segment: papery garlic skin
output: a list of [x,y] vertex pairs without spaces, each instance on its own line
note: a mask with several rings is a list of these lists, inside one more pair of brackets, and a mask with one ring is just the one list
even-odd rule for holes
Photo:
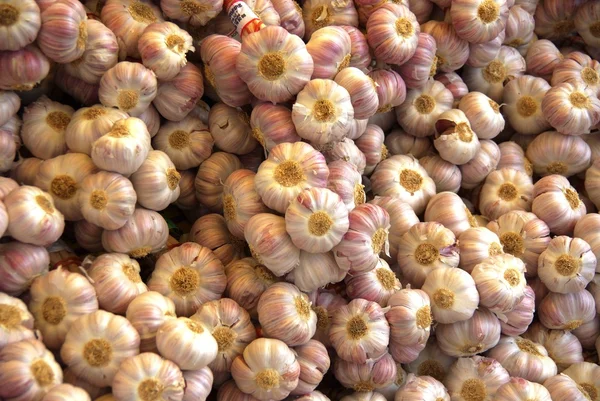
[[578,51],[574,51],[566,55],[568,56],[557,65],[553,72],[551,82],[552,86],[565,82],[574,84],[579,83],[590,89],[595,93],[598,94],[600,90],[600,65],[596,60],[592,60],[587,54]]
[[440,323],[449,324],[469,319],[473,314],[476,309],[479,302],[479,295],[476,289],[476,285],[473,279],[469,274],[462,270],[457,268],[441,268],[433,271],[428,274],[421,289],[426,292],[431,300],[433,318]]
[[[326,346],[315,340],[310,340],[307,344],[293,348],[298,356],[298,361],[300,365],[300,374],[298,386],[291,393],[301,395],[313,392],[322,380],[324,375],[328,370],[330,366],[330,360]],[[312,400],[317,401],[318,399],[307,398],[306,401]],[[304,398],[300,397],[301,401]]]
[[37,277],[47,273],[49,266],[49,254],[45,247],[21,243],[22,242],[13,241],[4,244],[0,244],[0,291],[12,296],[18,296],[27,291],[32,281]]
[[231,234],[239,239],[244,238],[244,229],[250,218],[257,214],[270,211],[262,202],[255,189],[254,183],[255,173],[249,170],[243,169],[233,171],[224,183],[223,198],[223,211],[227,226]]
[[398,291],[402,287],[394,272],[390,268],[388,264],[381,258],[376,268],[370,271],[356,274],[352,276],[347,275],[345,279],[346,288],[346,292],[352,299],[361,298],[378,303],[383,307],[387,306],[389,298]]
[[574,232],[574,237],[580,238],[587,242],[590,246],[592,251],[596,257],[597,260],[600,256],[600,252],[599,245],[596,232],[598,225],[600,222],[600,215],[593,213],[589,213],[579,219],[575,227]]
[[358,16],[357,11],[353,3],[333,5],[322,0],[309,0],[303,4],[302,10],[303,18],[305,25],[305,38],[309,38],[317,30],[324,27],[333,25],[340,26],[346,25],[354,27],[358,27]]
[[494,399],[499,387],[509,382],[510,378],[508,372],[495,360],[478,356],[468,358],[460,358],[451,368],[448,376],[444,383],[447,388],[450,395],[458,401],[466,401],[470,400],[473,393],[481,396],[485,399]]
[[[45,78],[47,77],[50,70],[50,61],[35,45],[31,44],[19,50],[12,52],[6,51],[0,52],[0,66],[4,73],[0,79],[0,89],[5,90],[30,90]],[[28,65],[30,67],[25,69],[18,66]]]
[[458,108],[463,111],[468,119],[472,129],[479,139],[493,139],[505,128],[505,122],[500,110],[500,105],[485,95],[479,92],[471,92],[460,99]]
[[161,215],[154,211],[141,208],[136,208],[132,215],[127,221],[124,226],[116,230],[105,230],[102,234],[102,243],[106,251],[113,252],[126,253],[135,258],[140,258],[160,250],[166,245],[169,232],[167,223]]
[[405,365],[406,371],[414,374],[418,376],[430,376],[439,381],[444,381],[450,368],[457,358],[447,355],[441,351],[437,341],[430,339],[425,347],[414,361]]
[[214,141],[207,127],[198,117],[189,116],[178,122],[168,122],[162,125],[152,140],[153,147],[166,153],[179,171],[197,167],[210,156]]
[[296,142],[301,139],[297,134],[291,116],[291,110],[284,106],[263,102],[256,105],[252,110],[250,119],[250,123],[252,130],[252,135],[262,146],[266,151],[270,151],[274,147],[279,144],[285,142]]
[[216,146],[224,151],[239,155],[243,155],[251,152],[258,144],[253,135],[248,114],[240,108],[234,108],[222,103],[216,103],[211,109],[209,113],[209,127]]
[[203,162],[201,164],[198,170],[195,181],[196,197],[200,204],[206,206],[212,211],[217,212],[221,212],[223,207],[222,199],[223,191],[223,184],[229,175],[235,171],[244,167],[238,157],[232,154],[223,152],[215,152]]
[[434,124],[436,134],[434,142],[434,146],[443,159],[457,165],[464,165],[474,158],[476,153],[480,151],[480,143],[478,138],[472,129],[468,120],[464,112],[458,109],[451,109],[440,114]]
[[450,401],[450,395],[442,383],[435,379],[429,376],[417,376],[410,374],[407,379],[406,383],[395,395],[394,401],[408,401],[418,399],[425,401]]
[[102,310],[83,316],[75,321],[70,327],[60,352],[61,358],[78,376],[92,384],[101,387],[110,385],[121,363],[126,359],[139,353],[140,336],[135,329],[127,319]]
[[554,43],[546,39],[539,39],[532,44],[529,49],[526,56],[527,72],[531,74],[545,79],[549,82],[557,64],[565,58],[560,52]]
[[436,334],[437,342],[440,348],[445,354],[456,357],[465,357],[472,356],[486,351],[497,345],[500,338],[501,328],[500,323],[496,316],[486,308],[480,308],[473,313],[471,318],[450,324],[442,324],[437,327]]
[[594,3],[587,3],[587,2],[580,5],[575,15],[574,21],[577,32],[583,39],[588,46],[596,46],[600,44],[597,33],[597,24],[599,14],[598,5]]
[[464,231],[472,227],[479,226],[465,202],[459,196],[452,192],[441,192],[438,188],[438,193],[432,197],[426,208],[424,218],[425,222],[437,222],[444,225],[448,229],[458,236]]
[[21,104],[21,99],[16,93],[12,91],[8,91],[0,90],[0,127],[9,122],[8,121],[19,111]]
[[60,155],[66,152],[65,135],[65,130],[71,120],[74,110],[69,106],[58,103],[51,100],[46,96],[42,96],[35,102],[26,107],[23,116],[23,125],[21,134],[23,142],[33,155],[41,159],[49,159]]
[[508,17],[509,8],[505,0],[478,1],[460,0],[452,2],[450,10],[450,14],[452,22],[458,36],[471,43],[484,43],[492,40],[505,28]]
[[339,160],[344,160],[349,162],[354,165],[358,172],[365,175],[366,163],[366,156],[356,145],[354,141],[347,137],[336,143],[329,149],[323,152],[328,162],[331,162]]
[[80,387],[65,383],[66,384],[60,384],[50,389],[43,399],[45,401],[91,401],[90,395],[87,391]]
[[535,24],[534,15],[521,5],[517,5],[509,8],[509,15],[507,21],[505,32],[506,34],[502,43],[518,49],[522,56],[525,57],[531,44],[538,38],[534,33]]
[[66,144],[69,150],[79,153],[83,153],[89,155],[91,154],[91,147],[93,142],[109,132],[115,122],[119,120],[128,118],[127,114],[119,110],[106,107],[99,105],[82,108],[78,110],[71,116],[71,120],[67,126],[64,134]]
[[567,399],[577,401],[582,401],[592,399],[584,387],[579,385],[572,378],[562,373],[549,378],[544,382],[544,386],[546,387],[553,399]]
[[535,294],[533,290],[530,286],[525,286],[525,295],[513,310],[504,314],[505,320],[500,320],[500,323],[503,335],[512,336],[522,335],[526,331],[533,320],[535,311]]
[[547,351],[542,345],[520,337],[507,337],[503,336],[496,347],[489,351],[488,356],[497,360],[511,375],[524,378],[524,379],[539,383],[543,383],[548,378],[557,374],[557,368],[554,362],[548,355]]
[[243,259],[232,261],[226,266],[225,271],[227,278],[227,282],[226,295],[235,301],[255,317],[257,316],[256,308],[261,295],[268,288],[279,279],[265,267],[252,258],[243,258]]
[[549,329],[545,327],[539,322],[534,322],[525,333],[523,337],[544,346],[548,352],[548,355],[553,359],[557,366],[560,372],[571,365],[583,362],[582,346],[578,339],[572,332],[564,330]]
[[251,35],[243,41],[241,50],[236,62],[236,68],[241,79],[247,84],[249,89],[258,99],[274,103],[281,103],[289,100],[300,91],[309,81],[313,75],[314,63],[306,45],[299,38],[280,27],[270,26],[260,31],[257,35]]
[[65,224],[63,215],[55,206],[51,195],[36,187],[30,186],[21,186],[8,194],[3,200],[8,216],[8,233],[17,240],[27,243],[36,245],[47,246],[56,241],[63,233]]
[[0,160],[0,171],[5,172],[10,170],[14,160],[17,153],[17,145],[14,140],[11,134],[4,131],[0,131],[0,143],[1,147]]
[[346,361],[340,358],[336,359],[333,368],[333,372],[337,380],[345,387],[350,388],[356,391],[366,392],[385,388],[394,383],[397,378],[397,366],[390,354],[385,353],[379,359],[369,359],[366,363],[360,364]]
[[376,87],[373,80],[367,75],[356,67],[347,67],[337,73],[334,79],[336,83],[345,88],[349,93],[351,98],[351,102],[354,109],[354,119],[363,119],[368,118],[374,115],[379,107],[379,100],[377,96]]
[[[436,40],[437,50],[436,54],[438,59],[437,64],[437,72],[453,72],[463,67],[469,57],[469,45],[467,41],[460,38],[451,23],[439,21],[431,20],[421,25],[421,31],[430,34]],[[449,1],[446,7],[451,6]]]
[[21,49],[35,40],[41,26],[40,9],[34,0],[23,1],[18,3],[12,2],[7,2],[3,4],[3,13],[4,17],[2,21],[3,30],[0,36],[1,40],[0,51],[10,50],[12,51]]
[[166,153],[155,150],[150,150],[147,157],[135,173],[132,174],[130,178],[137,195],[137,200],[140,205],[146,208],[159,211],[164,209],[170,204],[176,201],[180,194],[179,182],[181,177],[180,173],[176,170],[175,166]]
[[590,398],[598,395],[598,376],[599,372],[597,368],[598,365],[588,362],[580,362],[572,365],[562,372],[575,381],[578,385],[582,387]]
[[[91,106],[100,102],[98,96],[99,85],[90,84],[66,72],[66,68],[59,64],[54,77],[54,82],[59,89],[71,96],[76,100],[86,106]],[[44,81],[45,83],[50,81]]]
[[181,317],[177,319],[170,319],[164,322],[157,331],[156,338],[156,342],[159,353],[164,357],[176,363],[181,369],[188,370],[194,370],[203,369],[216,358],[218,351],[218,346],[216,341],[208,330],[199,323],[187,318]]
[[504,87],[503,98],[503,105],[502,109],[510,125],[519,133],[527,135],[532,135],[540,133],[552,127],[544,115],[542,109],[542,103],[546,94],[551,87],[546,80],[528,75],[524,75],[508,82]]
[[577,135],[588,134],[593,127],[600,121],[600,101],[592,90],[582,83],[568,83],[564,82],[556,85],[547,91],[542,102],[542,111],[544,116],[553,127],[559,132],[566,135]]
[[176,318],[174,303],[168,298],[155,291],[149,291],[141,293],[137,296],[129,303],[126,313],[126,317],[138,332],[140,336],[140,352],[157,352],[156,341],[156,334],[161,325],[167,320]]
[[25,303],[19,299],[10,296],[4,293],[0,293],[0,351],[9,344],[29,339],[37,339],[37,333],[33,330],[34,324],[34,318],[29,312]]
[[140,275],[140,267],[138,262],[123,254],[115,253],[105,253],[94,259],[87,272],[97,293],[99,306],[103,309],[116,314],[124,315],[130,303],[139,295],[148,290],[146,284],[142,282]]
[[213,379],[213,374],[209,367],[194,371],[185,371],[183,372],[185,383],[185,392],[182,401],[206,401],[212,389]]
[[244,248],[246,244],[232,235],[229,231],[225,220],[223,216],[219,214],[208,214],[196,220],[191,229],[189,239],[212,250],[216,257],[221,260],[225,267],[234,260],[241,259],[245,257]]
[[345,30],[337,26],[327,26],[319,29],[312,34],[306,46],[307,50],[314,62],[314,70],[312,74],[312,79],[333,79],[338,72],[349,66],[351,55],[351,38]]
[[281,26],[289,32],[303,38],[305,31],[305,26],[302,17],[302,10],[300,7],[296,7],[296,2],[292,0],[276,0],[272,2],[275,11],[279,14],[281,22]]
[[92,143],[91,156],[94,163],[100,169],[119,173],[123,175],[128,176],[138,170],[146,158],[151,149],[150,137],[146,126],[141,119],[133,117],[116,121],[113,125],[110,131]]
[[341,159],[328,163],[330,174],[328,178],[327,188],[338,194],[342,199],[349,212],[360,204],[364,203],[366,199],[362,177],[355,166],[351,163]]
[[106,72],[102,77],[98,93],[100,101],[104,106],[111,107],[116,107],[134,117],[138,116],[146,110],[157,95],[157,80],[155,74],[141,64],[123,61],[117,64]]
[[436,54],[437,48],[435,40],[432,36],[424,32],[418,33],[418,40],[416,50],[413,56],[405,63],[397,68],[397,72],[401,75],[408,88],[418,88],[424,86],[431,77],[435,75],[437,68],[437,58]]
[[226,284],[226,278],[223,265],[209,249],[191,242],[186,242],[162,255],[157,261],[156,265],[148,284],[148,290],[157,291],[171,299],[175,303],[177,314],[181,316],[191,316],[198,308],[202,304],[219,298],[225,290]]
[[153,353],[146,352],[126,359],[121,365],[114,378],[112,389],[113,394],[116,399],[126,401],[133,401],[153,398],[157,400],[164,401],[172,400],[177,401],[182,400],[184,392],[185,382],[182,372],[176,364]]
[[525,401],[534,399],[538,401],[552,401],[551,395],[545,387],[541,384],[529,381],[519,377],[511,377],[509,381],[498,388],[495,396],[495,400],[500,401]]
[[538,316],[542,324],[546,327],[552,329],[569,330],[573,330],[594,319],[595,315],[595,306],[594,297],[586,290],[582,290],[578,292],[562,294],[561,293],[549,292],[542,300],[538,308]]
[[444,73],[438,74],[434,77],[436,81],[442,83],[452,94],[454,98],[454,106],[456,107],[464,96],[469,93],[469,89],[461,77],[461,76],[454,72],[446,72]]
[[426,171],[435,184],[437,192],[447,192],[445,191],[456,193],[461,187],[462,175],[459,167],[443,159],[438,155],[431,154],[420,158],[419,163]]
[[483,227],[472,227],[462,232],[458,237],[458,244],[460,255],[459,266],[466,271],[470,273],[476,265],[491,256],[497,255],[503,253],[503,247],[499,238],[496,234],[487,228]]
[[38,36],[38,43],[44,54],[57,63],[69,63],[81,57],[84,53],[87,36],[87,25],[85,24],[87,17],[85,9],[79,1],[69,0],[61,0],[52,4],[42,12],[41,21],[42,22]]
[[596,267],[596,258],[591,249],[588,243],[581,239],[564,236],[557,236],[551,240],[546,250],[540,255],[538,269],[538,275],[542,281],[550,291],[564,293],[575,292],[583,290],[592,279],[594,275]]
[[29,339],[5,346],[0,352],[0,379],[4,384],[0,389],[0,396],[8,400],[41,400],[50,389],[61,384],[63,379],[62,369],[50,351],[48,351],[42,342],[34,339]]
[[534,189],[531,177],[521,171],[507,168],[503,168],[492,172],[488,175],[482,188],[479,203],[479,207],[482,213],[491,219],[496,219],[502,215],[513,210],[530,211],[532,202]]
[[75,222],[74,229],[74,235],[77,242],[81,247],[89,252],[100,252],[104,251],[101,238],[104,229],[84,219]]
[[166,17],[183,22],[187,22],[194,26],[204,26],[215,17],[223,9],[223,1],[218,1],[214,2],[199,0],[191,0],[187,1],[175,0],[161,0],[160,5],[161,9]]

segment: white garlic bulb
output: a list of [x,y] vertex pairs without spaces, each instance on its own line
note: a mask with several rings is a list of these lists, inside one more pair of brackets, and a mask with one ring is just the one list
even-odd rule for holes
[[497,345],[489,351],[488,356],[497,360],[508,371],[511,376],[521,377],[527,380],[539,383],[543,383],[548,378],[557,374],[557,367],[554,361],[548,356],[548,352],[542,345],[518,336],[516,337],[507,337],[503,336]]
[[67,126],[65,132],[65,141],[69,150],[90,155],[92,143],[99,138],[109,132],[113,125],[116,121],[128,118],[127,114],[120,110],[107,107],[100,105],[95,105],[91,107],[85,107],[78,110],[71,116],[71,120]]
[[479,297],[474,280],[468,273],[458,268],[441,268],[433,271],[428,274],[421,289],[427,293],[431,300],[432,312],[435,320],[441,323],[448,324],[457,322],[468,319],[472,316],[478,305],[479,301]]
[[36,339],[36,332],[33,331],[34,318],[29,312],[25,303],[19,299],[10,296],[4,293],[0,293],[0,350],[9,344],[28,339]]
[[199,323],[188,318],[182,317],[176,319],[170,319],[164,322],[157,331],[156,338],[156,342],[159,353],[164,357],[176,363],[181,369],[188,370],[196,370],[204,368],[216,358],[218,351],[218,346],[216,341],[208,330]]
[[403,387],[399,389],[395,396],[395,401],[409,401],[413,400],[432,401],[450,401],[450,396],[442,383],[430,376],[417,376],[410,374],[407,379],[406,383]]
[[526,401],[534,399],[538,401],[552,401],[551,395],[545,387],[541,384],[529,381],[519,377],[512,377],[508,382],[499,387],[496,393],[495,400],[500,401]]
[[472,356],[486,351],[497,345],[499,341],[501,332],[500,322],[494,314],[485,308],[482,307],[475,311],[471,318],[450,324],[439,324],[436,330],[436,339],[440,348],[445,354],[457,357],[465,357]]
[[175,166],[166,153],[156,150],[149,151],[146,159],[137,170],[132,174],[130,178],[137,195],[137,200],[140,205],[151,210],[162,211],[170,204],[176,201],[180,194],[179,182],[182,175],[176,170]]
[[126,313],[126,317],[140,334],[140,352],[157,352],[156,343],[156,334],[159,328],[166,320],[176,318],[174,303],[168,298],[155,291],[147,291],[136,296],[129,304]]
[[453,400],[460,401],[472,401],[472,397],[479,397],[482,399],[495,399],[498,388],[504,384],[509,382],[510,378],[508,372],[495,360],[478,356],[468,358],[461,358],[451,367],[448,375],[444,383]]

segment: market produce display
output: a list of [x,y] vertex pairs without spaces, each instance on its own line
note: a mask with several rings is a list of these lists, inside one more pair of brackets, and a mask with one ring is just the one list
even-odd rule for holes
[[600,0],[0,0],[0,401],[600,401]]

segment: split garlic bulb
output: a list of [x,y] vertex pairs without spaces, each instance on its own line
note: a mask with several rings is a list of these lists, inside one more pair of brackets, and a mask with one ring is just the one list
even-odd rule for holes
[[209,331],[198,322],[188,318],[182,317],[175,319],[170,319],[164,322],[157,331],[156,338],[156,342],[159,353],[164,357],[176,363],[181,369],[188,370],[194,370],[203,369],[216,358],[218,351],[218,346],[216,341]]
[[68,331],[74,322],[80,317],[98,311],[98,303],[94,288],[86,278],[80,274],[64,271],[61,267],[33,280],[30,291],[31,297],[29,308],[36,321],[36,327],[42,332],[44,344],[53,349],[59,348],[64,341]]
[[464,112],[458,109],[451,109],[440,114],[436,120],[434,125],[436,133],[434,143],[435,148],[443,159],[457,165],[463,165],[472,160],[480,149],[480,143],[478,137],[472,129],[469,121]]
[[177,314],[181,316],[191,316],[201,304],[219,298],[225,290],[226,284],[226,278],[221,261],[207,248],[191,242],[186,242],[162,255],[157,261],[156,265],[148,284],[148,290],[156,291],[169,298],[175,303]]
[[518,336],[516,337],[507,337],[503,336],[497,345],[489,351],[488,356],[497,360],[509,373],[512,376],[520,377],[538,383],[542,383],[550,377],[556,375],[557,371],[557,367],[553,360],[548,356],[548,352],[542,345]]
[[141,206],[151,210],[159,211],[164,209],[170,204],[176,201],[180,194],[179,182],[182,175],[176,169],[174,164],[166,153],[156,150],[151,150],[142,164],[130,177],[133,186],[137,195],[137,201]]
[[124,315],[130,303],[139,295],[147,291],[147,287],[140,277],[140,267],[137,261],[124,254],[114,253],[106,253],[99,256],[93,260],[87,272],[97,293],[99,305],[102,309],[113,313]]
[[69,329],[60,353],[62,361],[81,378],[98,387],[110,386],[119,367],[124,360],[139,353],[140,336],[127,319],[102,310],[82,316],[74,322]]
[[116,121],[128,118],[128,116],[125,112],[100,105],[96,105],[91,107],[85,107],[78,110],[71,116],[71,120],[66,127],[65,134],[65,141],[67,146],[71,151],[90,155],[93,142],[109,132]]
[[494,399],[499,387],[509,382],[510,378],[508,372],[494,359],[477,356],[469,358],[460,358],[451,368],[448,376],[444,383],[448,391],[452,398],[458,401],[470,401],[474,398],[480,397],[482,399]]
[[147,291],[136,296],[129,304],[127,308],[126,315],[127,320],[131,323],[138,332],[140,336],[140,352],[157,352],[156,341],[156,333],[163,323],[167,320],[176,318],[174,303],[168,298],[155,291]]
[[[116,107],[120,110],[127,113],[132,117],[136,117],[146,111],[157,94],[157,80],[154,72],[139,63],[124,61],[118,63],[103,75],[99,85],[98,95],[101,103],[105,106],[110,107]],[[144,5],[143,3],[136,0],[135,5]]]
[[431,300],[432,311],[434,319],[440,323],[447,324],[453,323],[468,319],[472,316],[478,305],[479,301],[479,297],[474,280],[469,274],[461,269],[455,268],[442,268],[434,270],[428,274],[421,289],[426,292]]
[[475,311],[469,319],[449,324],[439,324],[436,330],[436,339],[440,348],[445,354],[456,357],[465,357],[472,356],[487,351],[498,344],[501,332],[501,327],[498,318],[491,312],[487,309],[482,307]]

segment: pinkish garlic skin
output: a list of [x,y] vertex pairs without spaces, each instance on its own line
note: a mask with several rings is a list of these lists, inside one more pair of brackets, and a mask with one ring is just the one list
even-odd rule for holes
[[85,42],[87,38],[87,27],[85,23],[87,19],[86,12],[81,2],[73,0],[60,0],[48,7],[41,15],[42,24],[38,36],[38,43],[43,52],[52,60],[59,63],[68,63],[77,59],[82,56],[85,50]]
[[368,66],[371,64],[371,56],[369,47],[365,35],[356,27],[347,25],[343,25],[342,27],[350,37],[351,41],[351,55],[349,67],[354,67],[366,72]]
[[421,31],[429,34],[435,38],[437,46],[438,71],[445,72],[452,72],[461,68],[466,62],[469,56],[469,46],[468,42],[460,38],[457,34],[452,24],[438,21],[428,21],[421,26]]
[[535,294],[532,288],[526,285],[525,290],[525,295],[522,300],[518,303],[512,311],[505,313],[506,320],[500,320],[502,334],[508,336],[518,336],[522,334],[526,331],[533,320],[535,309]]
[[573,364],[583,362],[584,358],[582,352],[582,348],[581,344],[575,335],[571,332],[564,330],[549,329],[545,327],[539,322],[534,322],[523,335],[523,337],[532,341],[540,344],[545,347],[549,354],[556,364],[559,371],[561,371]]
[[596,315],[596,310],[594,298],[586,289],[579,292],[563,294],[551,292],[544,297],[538,309],[538,316],[542,324],[546,327],[552,329],[569,330],[573,330],[581,326],[582,324],[593,320]]

